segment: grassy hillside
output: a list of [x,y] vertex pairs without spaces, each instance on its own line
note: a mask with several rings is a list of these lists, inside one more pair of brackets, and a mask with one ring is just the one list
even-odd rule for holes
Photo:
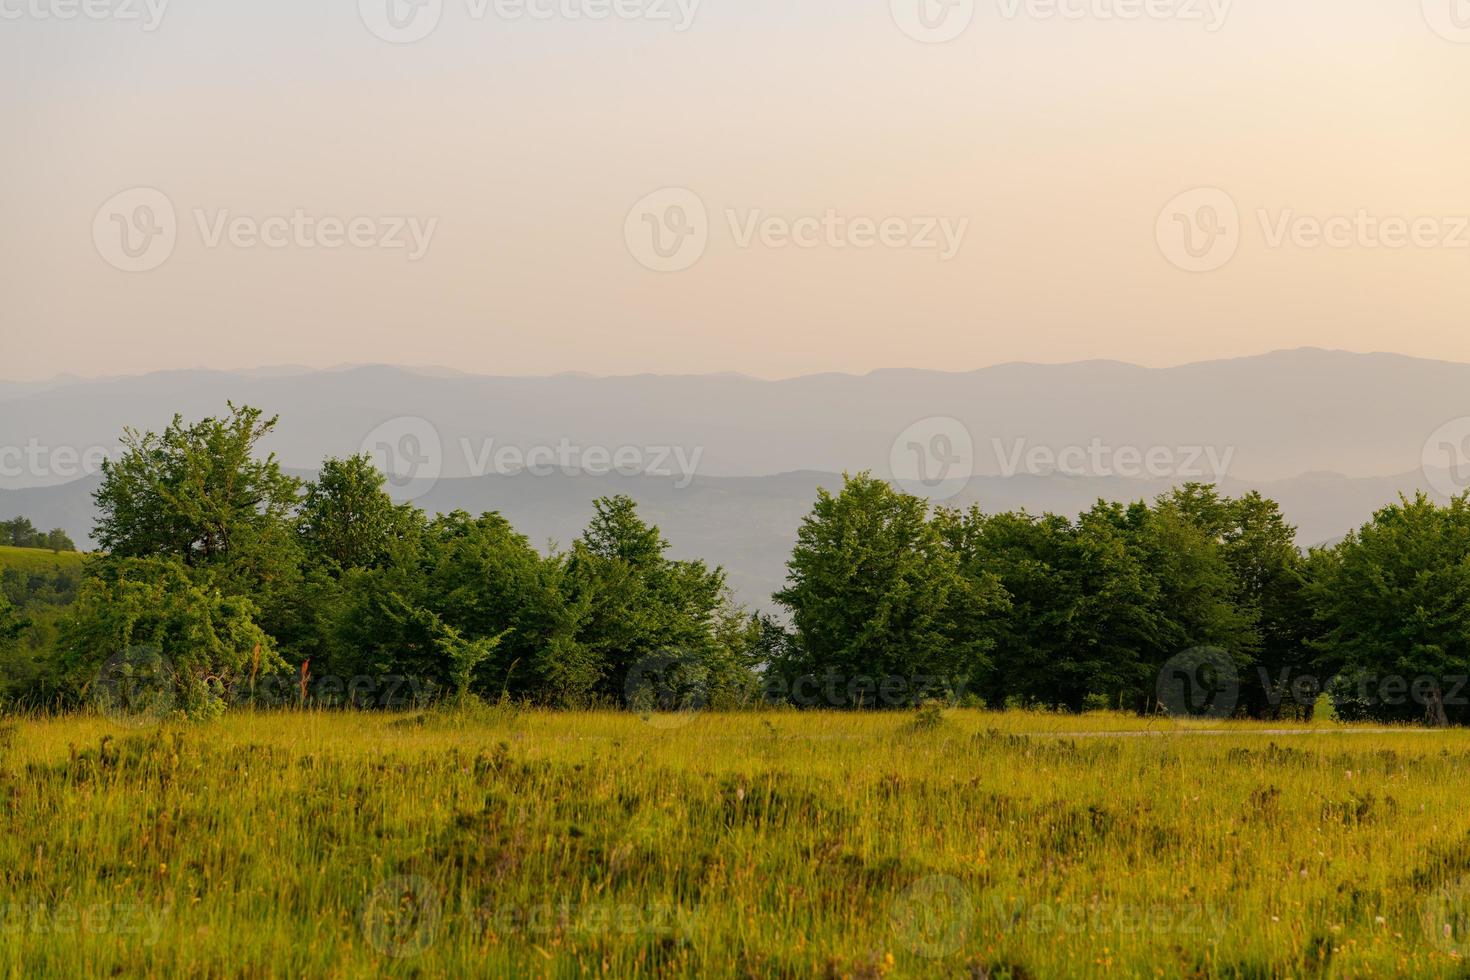
[[[1236,722],[1221,735],[1109,715],[1079,718],[958,711],[922,724],[916,715],[795,713],[671,716],[484,711],[471,715],[236,714],[205,728],[129,729],[99,718],[15,722],[0,738],[0,861],[12,927],[0,949],[0,975],[354,976],[1074,976],[1462,976],[1470,908],[1470,813],[1462,798],[1470,731],[1367,731],[1326,727],[1287,732]],[[1095,737],[1106,729],[1133,729],[1140,737]]]
[[45,549],[25,549],[6,546],[0,546],[0,569],[14,568],[27,572],[44,572],[60,568],[65,569],[80,569],[83,558],[82,553],[72,552],[54,553]]

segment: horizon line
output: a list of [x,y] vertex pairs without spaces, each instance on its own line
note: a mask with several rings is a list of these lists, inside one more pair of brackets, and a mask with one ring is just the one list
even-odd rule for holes
[[20,388],[95,384],[166,375],[188,374],[255,375],[261,380],[297,376],[375,370],[391,370],[420,376],[464,380],[541,380],[574,379],[592,381],[613,381],[649,378],[670,379],[728,378],[771,384],[835,377],[857,379],[900,373],[959,376],[1009,368],[1062,368],[1086,366],[1112,366],[1147,372],[1161,372],[1302,353],[1359,357],[1387,357],[1447,365],[1470,366],[1468,362],[1379,350],[1364,351],[1306,345],[1292,348],[1274,348],[1251,354],[1192,360],[1154,367],[1112,358],[1087,358],[1058,361],[1010,360],[959,370],[899,366],[874,368],[865,372],[817,371],[785,376],[767,377],[732,371],[603,374],[574,370],[549,373],[508,374],[480,373],[430,364],[397,364],[385,362],[340,363],[335,365],[275,364],[226,368],[203,366],[163,368],[135,373],[86,376],[63,372],[42,380],[0,379],[0,385]]

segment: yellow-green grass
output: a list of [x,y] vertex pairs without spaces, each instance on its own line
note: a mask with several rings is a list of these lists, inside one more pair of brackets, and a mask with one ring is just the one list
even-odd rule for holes
[[77,552],[64,552],[56,553],[46,549],[17,548],[10,546],[0,546],[0,568],[13,567],[29,572],[36,571],[49,571],[56,568],[80,568],[84,556]]
[[134,729],[103,718],[11,719],[0,744],[0,975],[17,976],[1007,976],[1462,976],[1470,895],[1469,733],[1315,728],[1285,734],[1268,725],[1205,723],[1186,728],[1114,714],[1070,716],[954,711],[929,727],[904,714],[771,713],[668,717],[488,709],[457,714],[232,714],[210,725]]

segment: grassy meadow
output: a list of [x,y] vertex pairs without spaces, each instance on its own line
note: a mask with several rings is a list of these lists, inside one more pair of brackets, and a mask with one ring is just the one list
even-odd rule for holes
[[649,717],[488,709],[431,714],[233,713],[208,726],[131,727],[103,717],[0,720],[0,975],[9,976],[923,976],[1463,976],[1470,945],[1470,808],[1464,804],[1470,732],[1366,731],[1327,725],[1290,732],[1250,723],[1181,725],[1120,715],[755,713]]
[[68,569],[80,569],[85,556],[78,552],[55,552],[45,549],[0,546],[0,568],[14,568],[24,572],[47,572],[57,568]]

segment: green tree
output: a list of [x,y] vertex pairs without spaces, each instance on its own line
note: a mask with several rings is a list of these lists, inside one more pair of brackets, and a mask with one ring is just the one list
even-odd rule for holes
[[63,529],[57,528],[47,533],[44,546],[55,553],[68,552],[73,552],[77,550],[74,543]]
[[563,570],[559,562],[544,558],[501,516],[490,512],[476,519],[461,511],[433,519],[420,532],[392,542],[387,557],[374,568],[350,570],[342,579],[343,596],[327,662],[340,674],[409,676],[449,688],[458,688],[462,679],[455,664],[456,644],[495,640],[473,664],[469,691],[488,695],[540,696],[545,687],[541,673],[550,650],[576,654],[570,639],[573,629],[560,588]]
[[1165,498],[1151,508],[1140,502],[1125,509],[1115,505],[1101,506],[1126,533],[1139,566],[1148,578],[1153,614],[1144,634],[1134,701],[1141,709],[1150,705],[1161,671],[1171,659],[1193,648],[1220,648],[1232,662],[1237,676],[1247,668],[1258,640],[1254,613],[1237,605],[1237,583],[1218,539],[1198,525],[1184,508]]
[[1307,642],[1312,632],[1311,612],[1305,590],[1305,559],[1296,544],[1296,529],[1286,522],[1277,503],[1253,491],[1236,500],[1224,496],[1213,486],[1191,483],[1164,497],[1219,545],[1234,580],[1234,603],[1250,627],[1242,643],[1242,652],[1250,657],[1253,665],[1243,678],[1242,695],[1249,713],[1256,717],[1279,717],[1284,713],[1309,714],[1314,699],[1299,705],[1293,694],[1295,682],[1311,670],[1312,654]]
[[22,517],[18,517],[0,524],[0,543],[15,547],[34,547],[34,543],[39,533],[31,521]]
[[616,496],[595,501],[595,516],[564,559],[564,593],[576,624],[575,643],[549,649],[541,671],[549,678],[555,676],[572,701],[589,697],[618,701],[628,699],[631,689],[656,676],[681,676],[699,699],[734,697],[733,690],[749,683],[746,619],[730,598],[723,569],[708,567],[704,562],[668,559],[669,545],[657,528],[643,521],[630,497]]
[[[1309,594],[1325,633],[1315,644],[1323,671],[1346,671],[1351,685],[1355,674],[1371,682],[1360,709],[1377,718],[1447,723],[1451,718],[1445,702],[1448,685],[1463,687],[1459,679],[1470,673],[1470,497],[1460,496],[1441,508],[1422,493],[1376,512],[1373,519],[1334,548],[1313,556]],[[1465,720],[1465,707],[1455,704],[1457,718]]]
[[1010,598],[1009,608],[998,617],[999,633],[993,668],[982,688],[988,702],[999,707],[1009,702],[1082,710],[1092,698],[1114,699],[1135,687],[1141,672],[1139,651],[1149,644],[1154,626],[1156,593],[1111,510],[1096,510],[1075,524],[1055,515],[1001,514],[987,517],[974,507],[968,513],[942,511],[938,521],[966,576],[977,579],[994,576]]
[[277,418],[265,419],[259,409],[231,405],[227,419],[208,418],[187,426],[177,415],[161,436],[127,428],[123,440],[125,452],[117,461],[104,461],[101,484],[93,496],[99,514],[93,536],[102,550],[116,557],[175,557],[191,568],[248,556],[250,551],[276,545],[290,524],[301,482],[284,474],[273,454],[257,459],[259,443],[275,429]]
[[[1009,604],[1001,584],[991,574],[966,575],[941,534],[941,525],[928,520],[928,503],[865,473],[845,478],[843,491],[834,495],[824,489],[802,526],[788,565],[787,586],[773,597],[790,614],[793,630],[786,659],[771,665],[772,678],[794,686],[804,675],[826,678],[826,697],[849,707],[892,701],[880,688],[885,680],[929,678],[958,690],[979,679],[988,668],[996,618]],[[919,695],[911,686],[903,689],[910,697]]]
[[43,534],[26,518],[16,518],[5,522],[0,522],[0,544],[23,548],[45,548],[57,553],[65,551],[72,552],[77,550],[73,542],[63,529],[57,528]]
[[340,569],[375,567],[387,560],[393,543],[422,530],[422,513],[409,505],[395,505],[385,490],[386,479],[367,454],[343,459],[329,459],[324,462],[317,480],[307,485],[299,514],[298,529],[309,556],[330,561]]
[[80,689],[94,697],[109,679],[146,665],[156,696],[190,717],[209,717],[223,709],[227,692],[241,689],[256,677],[285,669],[272,638],[256,623],[257,607],[247,598],[226,595],[197,579],[177,558],[127,558],[108,564],[86,582],[64,638],[67,665]]
[[294,524],[301,482],[283,473],[273,454],[261,454],[260,444],[274,429],[277,419],[266,419],[258,409],[230,405],[226,419],[208,418],[187,426],[177,415],[162,435],[125,430],[123,456],[104,463],[101,483],[94,495],[98,516],[93,536],[106,555],[98,567],[125,559],[156,557],[175,559],[192,572],[202,587],[219,590],[225,596],[250,596],[262,628],[283,640],[294,661],[300,661],[299,603],[302,598],[302,553]]

